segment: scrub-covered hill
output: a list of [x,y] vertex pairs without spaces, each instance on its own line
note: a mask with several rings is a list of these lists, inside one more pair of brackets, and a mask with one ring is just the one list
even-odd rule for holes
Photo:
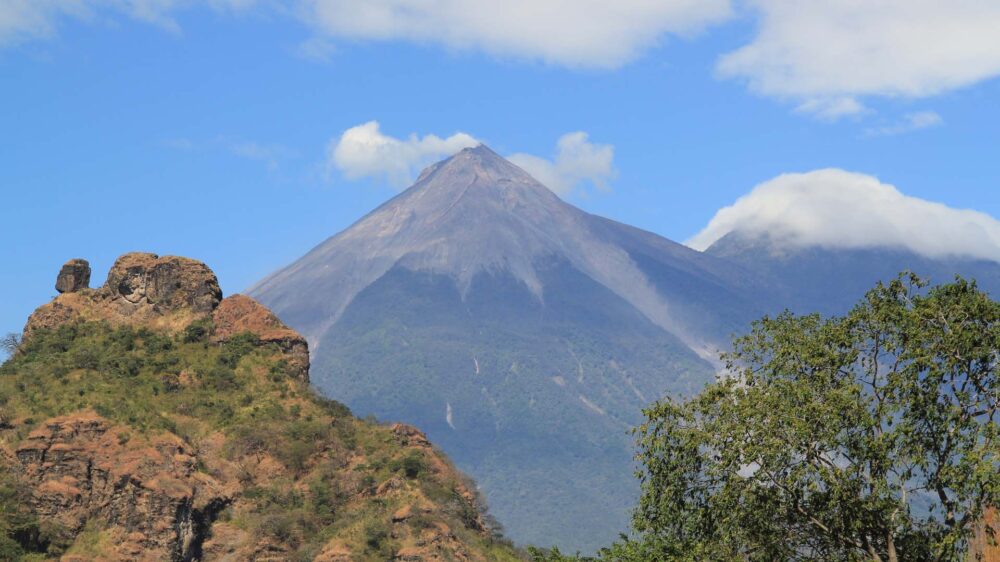
[[148,254],[128,254],[118,259],[102,288],[88,289],[89,267],[81,259],[66,264],[56,286],[63,293],[32,314],[21,341],[8,341],[13,353],[0,370],[0,559],[88,561],[303,560],[517,560],[512,548],[489,529],[474,487],[414,428],[403,425],[386,426],[357,419],[340,403],[317,396],[309,386],[306,341],[254,300],[238,295],[223,300],[214,274],[199,261]]

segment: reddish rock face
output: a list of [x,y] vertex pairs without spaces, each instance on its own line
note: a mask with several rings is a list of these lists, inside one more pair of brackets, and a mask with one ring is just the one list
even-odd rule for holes
[[123,559],[138,559],[140,554],[146,559],[169,560],[192,560],[201,548],[208,524],[231,500],[213,478],[196,470],[196,457],[177,436],[165,435],[135,442],[127,440],[128,430],[90,412],[51,419],[30,434],[15,451],[24,471],[25,480],[33,485],[32,506],[40,516],[54,520],[74,534],[80,531],[88,519],[98,516],[120,530],[126,539],[116,548]]
[[234,295],[223,300],[215,310],[212,316],[215,329],[213,336],[214,341],[224,341],[242,333],[251,333],[264,343],[276,343],[286,355],[294,377],[308,382],[309,370],[309,360],[308,345],[305,339],[297,332],[288,327],[269,310],[252,298],[241,295]]

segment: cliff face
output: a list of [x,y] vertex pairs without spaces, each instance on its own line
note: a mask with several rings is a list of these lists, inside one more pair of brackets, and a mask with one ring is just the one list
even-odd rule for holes
[[89,266],[80,259],[65,265],[57,281],[61,294],[30,316],[21,348],[0,369],[0,559],[85,561],[306,560],[514,560],[514,552],[488,530],[474,489],[417,429],[402,425],[384,426],[355,419],[343,405],[314,395],[308,385],[308,350],[305,340],[253,299],[239,295],[223,299],[214,274],[202,263],[182,258],[129,253],[117,260],[103,287],[88,289]]

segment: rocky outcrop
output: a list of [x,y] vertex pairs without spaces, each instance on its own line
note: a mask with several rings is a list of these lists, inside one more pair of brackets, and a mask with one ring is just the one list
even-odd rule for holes
[[[474,489],[416,428],[402,424],[388,427],[355,419],[343,405],[315,395],[308,383],[309,359],[307,341],[252,298],[238,295],[223,300],[214,273],[198,261],[150,254],[128,254],[118,259],[103,286],[92,290],[67,276],[64,292],[32,314],[24,337],[30,352],[15,354],[5,366],[0,388],[9,423],[0,424],[0,493],[16,490],[30,530],[10,534],[5,513],[0,513],[0,539],[11,538],[31,553],[61,562],[206,561],[290,561],[306,559],[340,562],[359,559],[462,560],[485,562],[493,558]],[[89,322],[54,334],[40,331],[79,321]],[[140,367],[117,370],[120,364]]]
[[242,295],[234,295],[223,300],[212,314],[214,328],[213,341],[225,341],[239,334],[248,332],[254,334],[261,342],[276,344],[286,355],[292,376],[308,382],[309,362],[308,344],[305,339],[297,332],[288,327],[269,310],[250,297]]
[[187,309],[200,314],[210,314],[222,300],[222,293],[215,275],[204,263],[187,258],[172,256],[161,257],[148,253],[130,253],[119,257],[109,272],[105,288],[111,295],[113,300],[120,300],[138,306],[149,305],[161,313],[181,309]]
[[60,293],[66,293],[77,292],[83,289],[89,288],[91,273],[90,263],[82,259],[72,259],[65,263],[62,267],[57,277],[55,288]]
[[93,290],[85,288],[89,281],[89,265],[83,260],[72,260],[62,267],[56,286],[66,289],[51,302],[38,308],[30,317],[24,331],[25,338],[35,330],[55,328],[64,323],[76,320],[106,321],[114,325],[127,324],[158,328],[179,329],[189,324],[192,320],[209,316],[223,298],[215,274],[203,263],[192,259],[173,256],[162,257],[148,253],[129,253],[118,258],[112,267],[103,286]]
[[210,476],[196,470],[196,457],[178,437],[166,434],[147,440],[136,437],[127,428],[115,425],[92,412],[49,419],[17,447],[16,455],[23,468],[24,479],[32,487],[31,506],[39,516],[58,523],[68,534],[77,535],[89,519],[98,517],[107,522],[113,533],[123,538],[115,549],[122,559],[187,561],[198,559],[208,526],[218,513],[231,501],[221,485]]

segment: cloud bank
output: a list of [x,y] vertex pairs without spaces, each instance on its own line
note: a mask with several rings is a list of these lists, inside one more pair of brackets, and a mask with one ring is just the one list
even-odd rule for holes
[[767,234],[777,241],[794,247],[817,246],[832,248],[860,248],[889,247],[905,249],[930,258],[957,256],[1000,261],[1000,222],[988,215],[977,211],[955,209],[942,204],[904,195],[894,187],[871,176],[837,169],[824,169],[806,173],[784,174],[759,185],[732,205],[717,212],[706,228],[685,243],[701,251],[728,233]]
[[858,113],[865,108],[856,98],[861,96],[926,97],[965,86],[1000,75],[1000,44],[997,39],[1000,28],[1000,2],[984,0],[815,0],[805,3],[794,0],[747,0],[759,17],[759,31],[749,44],[721,57],[716,68],[721,76],[745,79],[752,90],[768,96],[796,100],[804,111],[814,108],[821,113],[831,107],[843,114]]
[[549,160],[529,154],[517,153],[506,158],[526,171],[541,183],[560,195],[567,195],[582,184],[589,183],[602,190],[608,189],[608,182],[616,175],[613,167],[614,147],[607,144],[591,144],[587,133],[580,131],[566,134],[558,139],[554,160]]
[[[398,138],[382,133],[378,121],[370,121],[348,129],[329,143],[327,150],[327,170],[337,170],[349,179],[373,178],[399,188],[407,187],[424,167],[434,162],[450,156],[465,148],[479,145],[480,141],[466,133],[458,132],[444,139],[432,134],[421,136],[413,134],[406,138]],[[615,150],[611,145],[591,143],[586,132],[572,132],[564,135],[557,140],[555,158],[551,160],[529,154],[519,153],[507,157],[542,183],[560,195],[566,195],[582,185],[590,184],[600,189],[608,189],[608,183],[614,176],[613,159]]]

